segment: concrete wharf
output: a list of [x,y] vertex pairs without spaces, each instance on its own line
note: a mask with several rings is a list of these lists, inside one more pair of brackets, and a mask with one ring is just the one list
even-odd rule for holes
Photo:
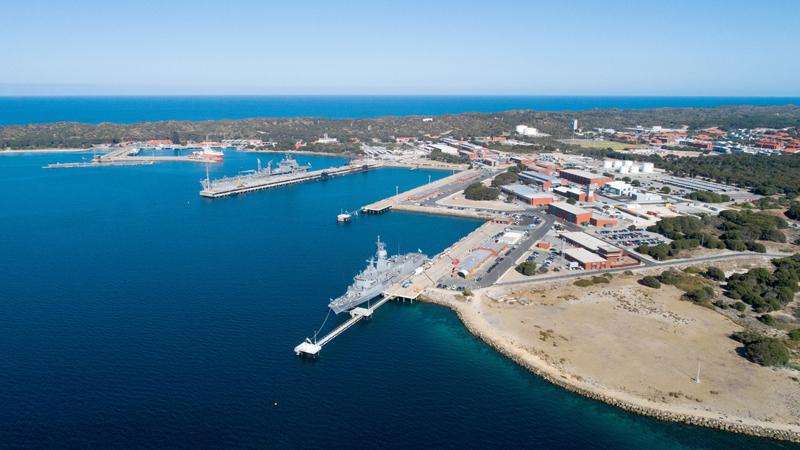
[[113,149],[107,153],[95,156],[91,161],[64,163],[55,163],[44,166],[44,168],[67,168],[90,167],[125,166],[150,165],[159,162],[180,162],[211,163],[218,162],[209,159],[194,157],[190,155],[176,156],[152,156],[140,155],[143,149],[138,147],[125,146]]
[[310,181],[326,179],[334,177],[364,172],[378,168],[381,164],[353,161],[347,165],[306,172],[282,175],[269,175],[261,172],[213,180],[207,179],[203,181],[203,188],[200,192],[201,197],[213,199],[242,194]]
[[473,177],[477,178],[479,171],[473,170],[465,170],[440,179],[430,183],[398,194],[361,207],[362,212],[368,214],[382,214],[403,203],[420,199],[429,197],[439,192],[444,187]]

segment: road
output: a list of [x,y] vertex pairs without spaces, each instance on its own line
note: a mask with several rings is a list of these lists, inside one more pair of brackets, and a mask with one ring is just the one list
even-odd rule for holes
[[663,263],[651,263],[633,267],[623,267],[604,270],[582,271],[575,271],[563,274],[543,276],[535,276],[529,280],[524,280],[503,282],[494,284],[494,286],[517,286],[542,282],[556,281],[590,275],[595,275],[607,273],[622,272],[628,270],[635,271],[657,267],[668,268],[682,265],[708,262],[713,261],[721,261],[748,257],[779,258],[790,256],[792,254],[741,252],[743,253],[732,253],[676,260]]
[[495,284],[499,278],[511,268],[516,266],[516,261],[527,251],[532,247],[534,243],[542,238],[552,226],[555,221],[554,217],[550,215],[545,215],[539,225],[533,229],[525,239],[521,241],[509,252],[489,271],[484,275],[477,282],[478,287],[487,287]]

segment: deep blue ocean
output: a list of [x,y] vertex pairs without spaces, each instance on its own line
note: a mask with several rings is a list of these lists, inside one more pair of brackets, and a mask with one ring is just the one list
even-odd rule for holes
[[262,117],[294,117],[359,118],[392,115],[431,115],[470,112],[494,112],[517,109],[531,109],[545,111],[583,110],[595,108],[612,108],[635,109],[669,107],[711,107],[727,105],[800,105],[800,98],[756,97],[636,97],[602,96],[199,96],[111,97],[0,97],[0,125],[69,121],[91,123],[107,122],[122,123],[167,120],[208,120]]
[[[197,194],[206,170],[200,164],[173,163],[150,166],[46,170],[45,163],[82,160],[86,154],[0,156],[0,178],[3,188],[0,229],[0,448],[157,448],[256,447],[267,448],[448,448],[712,448],[791,448],[786,444],[658,421],[634,415],[569,393],[541,380],[470,336],[450,310],[428,304],[386,304],[370,322],[355,326],[326,346],[318,361],[301,360],[291,349],[323,322],[328,299],[341,293],[372,252],[378,234],[392,250],[438,252],[479,225],[474,221],[400,213],[358,217],[349,225],[336,225],[334,215],[394,193],[447,173],[389,169],[214,201],[202,200]],[[224,164],[210,167],[212,177],[254,167],[256,155],[230,152]],[[317,168],[343,163],[343,159],[297,156]],[[260,155],[263,161],[280,155]]]

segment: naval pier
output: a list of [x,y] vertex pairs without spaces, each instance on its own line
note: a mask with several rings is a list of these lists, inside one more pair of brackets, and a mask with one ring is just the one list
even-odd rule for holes
[[307,171],[282,175],[274,175],[266,174],[259,170],[254,173],[211,180],[207,177],[203,182],[203,188],[200,192],[200,196],[211,199],[215,199],[254,192],[284,186],[312,181],[365,172],[382,167],[381,163],[354,160],[348,164],[341,166],[312,171]]

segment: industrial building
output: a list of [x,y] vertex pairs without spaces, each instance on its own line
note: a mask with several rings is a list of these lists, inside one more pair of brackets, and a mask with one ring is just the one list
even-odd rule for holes
[[549,205],[548,209],[548,213],[576,224],[582,224],[587,223],[590,221],[592,213],[591,212],[576,206],[570,204],[566,202],[556,202]]
[[576,245],[588,251],[598,254],[610,262],[615,262],[620,260],[623,255],[622,249],[609,244],[584,232],[564,232],[561,235],[566,241],[574,245]]
[[659,202],[663,201],[663,197],[659,194],[644,192],[634,192],[631,197],[634,201],[639,202]]
[[561,178],[537,171],[524,171],[519,174],[519,177],[523,182],[540,186],[542,190],[549,190],[554,187],[566,184],[565,180],[561,179]]
[[593,213],[590,219],[590,225],[597,227],[605,227],[614,226],[619,222],[615,218],[594,213]]
[[468,278],[480,269],[484,263],[490,259],[499,255],[507,246],[506,242],[489,240],[480,247],[472,251],[458,266],[458,275],[464,278]]
[[501,186],[501,190],[522,200],[532,206],[536,206],[547,205],[554,202],[555,198],[552,194],[540,192],[528,186],[517,184],[513,184],[509,185]]
[[603,186],[610,180],[607,177],[589,172],[584,170],[574,169],[565,169],[560,171],[560,176],[569,181],[577,184]]
[[666,176],[659,179],[662,183],[671,185],[690,190],[697,191],[728,192],[737,190],[735,187],[718,183],[696,179],[683,178],[671,176]]
[[577,262],[584,270],[597,270],[610,268],[610,262],[602,257],[583,248],[572,248],[563,250],[563,253],[567,260]]
[[538,161],[532,164],[528,164],[528,168],[532,171],[543,173],[547,175],[552,175],[558,171],[560,167],[556,163],[552,162],[546,162]]
[[623,196],[630,196],[635,189],[632,185],[620,180],[616,180],[607,183],[604,187],[605,191],[612,195]]
[[523,136],[539,136],[544,134],[540,132],[536,128],[525,125],[517,125],[515,128],[516,133]]
[[585,202],[594,201],[595,199],[594,193],[590,191],[589,192],[585,191],[572,187],[565,187],[561,186],[553,189],[553,192],[566,198],[571,198],[581,202]]

